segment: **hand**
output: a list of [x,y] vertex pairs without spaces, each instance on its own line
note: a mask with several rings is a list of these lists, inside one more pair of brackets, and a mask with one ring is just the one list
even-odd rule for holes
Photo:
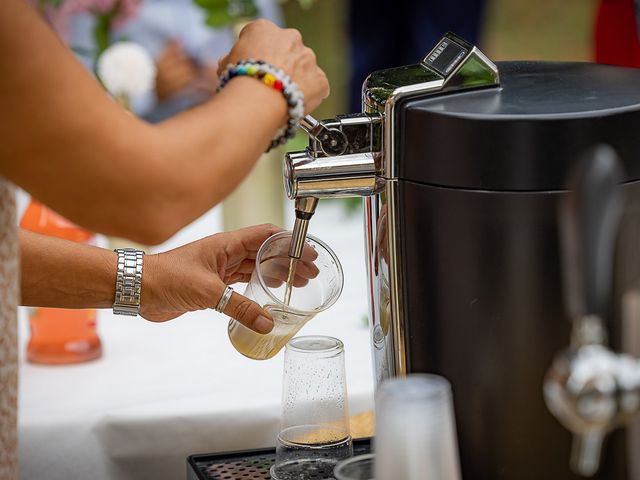
[[158,58],[156,62],[157,71],[156,76],[156,94],[159,100],[163,100],[172,96],[190,86],[198,80],[200,74],[193,60],[186,54],[181,46],[177,41],[172,39],[167,44],[165,48]]
[[[227,285],[239,282],[248,282],[255,267],[255,260],[258,249],[267,238],[281,230],[277,226],[265,224],[211,236],[164,253],[145,256],[140,314],[147,320],[161,322],[175,318],[186,312],[214,308],[218,303]],[[273,327],[273,321],[269,313],[254,302],[239,294],[234,292],[224,312],[244,325],[260,333],[268,333]],[[319,273],[313,262],[317,254],[309,247],[296,270],[294,285],[300,286]],[[276,286],[286,280],[287,270],[283,268],[279,271],[270,269],[267,281],[270,285]]]
[[229,63],[233,64],[246,59],[259,59],[271,64],[283,70],[298,86],[304,94],[305,114],[313,111],[329,93],[329,85],[326,75],[317,64],[314,52],[303,44],[301,33],[294,29],[282,29],[269,21],[262,19],[247,24],[241,31],[237,42],[229,53],[219,60],[219,75]]

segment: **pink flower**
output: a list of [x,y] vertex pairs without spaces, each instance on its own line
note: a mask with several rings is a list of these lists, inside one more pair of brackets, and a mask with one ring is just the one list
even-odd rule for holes
[[118,29],[137,16],[142,0],[65,0],[59,8],[46,7],[45,14],[53,27],[59,34],[64,36],[67,30],[69,19],[74,15],[84,13],[94,15],[100,15],[115,12],[112,24],[113,28]]
[[119,28],[128,21],[136,17],[138,13],[142,0],[65,0],[61,10],[65,10],[70,14],[76,13],[105,14],[111,12],[116,12],[113,22],[114,28]]

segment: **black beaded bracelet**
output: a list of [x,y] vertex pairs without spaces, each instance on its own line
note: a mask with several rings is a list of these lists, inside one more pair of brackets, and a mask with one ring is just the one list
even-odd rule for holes
[[266,151],[285,143],[290,139],[294,137],[300,121],[304,115],[304,95],[296,84],[282,70],[277,68],[272,65],[260,60],[249,59],[240,61],[236,64],[229,64],[225,69],[219,78],[217,89],[219,91],[233,78],[237,76],[249,76],[257,79],[267,86],[281,92],[287,102],[289,117],[285,126],[279,129]]

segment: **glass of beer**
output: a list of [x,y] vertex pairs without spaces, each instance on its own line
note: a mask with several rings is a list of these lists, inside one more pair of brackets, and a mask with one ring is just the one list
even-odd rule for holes
[[260,334],[246,327],[234,319],[230,319],[228,330],[230,340],[237,351],[250,358],[258,360],[268,359],[276,355],[295,334],[311,319],[320,312],[327,309],[335,303],[341,294],[344,279],[342,268],[334,252],[324,243],[315,237],[308,235],[301,259],[292,259],[288,254],[291,241],[291,231],[284,231],[269,237],[263,244],[256,255],[256,267],[244,292],[245,296],[255,301],[271,314],[274,321],[274,328],[269,334]]
[[286,346],[284,364],[281,428],[276,443],[276,460],[270,472],[273,480],[319,479],[333,478],[333,469],[337,463],[353,454],[350,431],[343,343],[336,338],[325,336],[301,336],[292,339]]

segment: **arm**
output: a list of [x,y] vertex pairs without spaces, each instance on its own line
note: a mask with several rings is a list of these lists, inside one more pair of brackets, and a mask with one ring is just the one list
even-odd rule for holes
[[[262,225],[227,233],[217,234],[164,253],[144,256],[140,314],[150,321],[166,321],[187,312],[215,307],[227,285],[239,282],[248,282],[255,267],[255,258],[260,245],[279,229],[272,225]],[[69,308],[110,308],[114,299],[117,255],[112,251],[20,230],[21,305]],[[270,315],[257,304],[235,292],[224,312],[250,328],[263,333],[270,331],[273,325]],[[300,265],[294,284],[298,286],[306,284],[308,278],[316,277],[318,270],[312,263],[314,252],[308,252],[310,261]],[[282,278],[273,277],[276,286],[287,278],[283,268]]]
[[30,306],[43,306],[65,308],[107,308],[113,304],[115,289],[117,254],[113,251],[38,234],[22,229],[19,233],[21,277],[21,305]]
[[[69,219],[94,231],[126,237],[145,243],[159,243],[219,202],[234,189],[249,172],[286,116],[286,104],[279,93],[250,78],[236,78],[209,102],[153,127],[126,113],[113,102],[23,0],[3,0],[0,4],[0,101],[3,107],[0,111],[0,173]],[[314,108],[328,91],[326,78],[315,62],[315,57],[303,46],[298,34],[261,21],[251,27],[235,48],[280,66],[297,81],[305,94],[308,108]]]

